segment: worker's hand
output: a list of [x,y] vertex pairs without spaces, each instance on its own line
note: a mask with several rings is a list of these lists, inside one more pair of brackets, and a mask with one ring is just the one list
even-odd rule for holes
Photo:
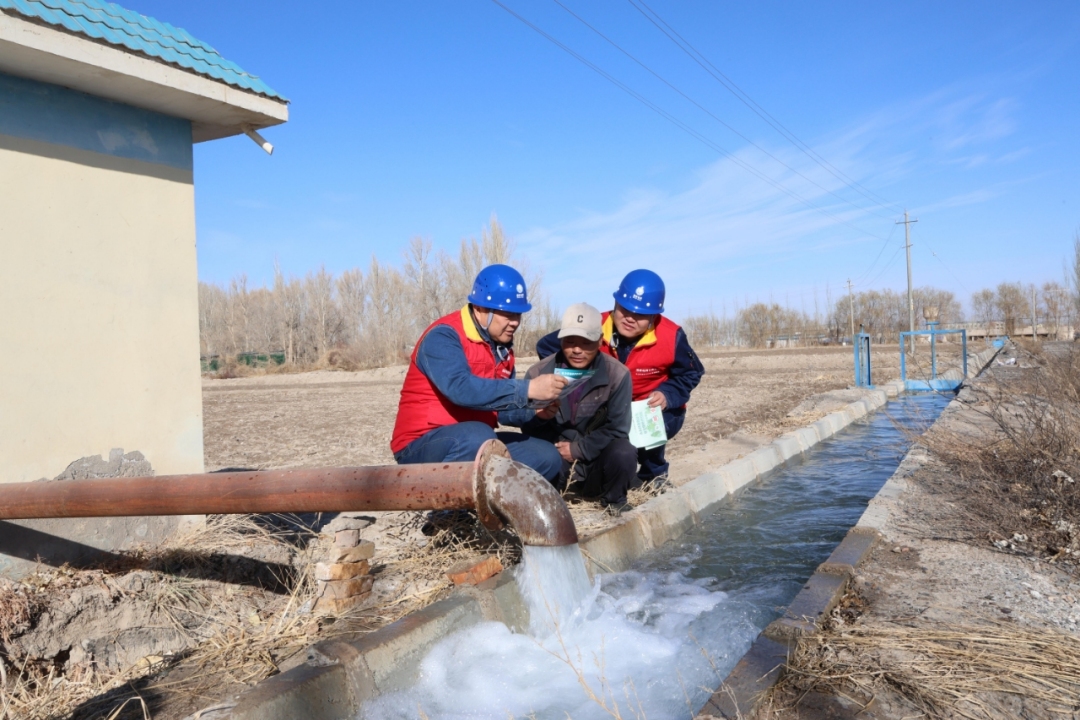
[[666,396],[661,391],[653,391],[648,398],[648,407],[659,407],[663,410],[668,408],[668,404]]
[[570,442],[566,441],[562,441],[555,443],[555,446],[563,460],[571,463],[574,461],[570,447]]
[[537,417],[543,420],[549,420],[555,417],[560,406],[559,402],[555,401],[547,406],[537,409],[536,414]]
[[531,380],[528,387],[528,398],[534,400],[545,401],[556,400],[559,396],[562,390],[569,382],[565,377],[553,374],[543,374]]

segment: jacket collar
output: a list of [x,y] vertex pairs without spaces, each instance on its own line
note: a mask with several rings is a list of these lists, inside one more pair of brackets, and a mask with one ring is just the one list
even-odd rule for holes
[[470,341],[480,343],[488,342],[484,339],[476,325],[471,309],[470,305],[466,304],[461,311],[461,317],[462,323],[466,336]]
[[[652,345],[657,342],[656,325],[663,319],[657,316],[657,319],[652,322],[646,332],[634,343],[634,347],[642,347]],[[613,323],[613,313],[607,316],[602,326],[603,339],[609,347],[613,347],[613,337],[615,333]]]
[[487,333],[479,327],[475,319],[470,305],[466,304],[461,311],[461,319],[466,338],[472,342],[488,345],[497,363],[506,362],[512,355],[513,349],[511,344],[507,345],[493,341]]

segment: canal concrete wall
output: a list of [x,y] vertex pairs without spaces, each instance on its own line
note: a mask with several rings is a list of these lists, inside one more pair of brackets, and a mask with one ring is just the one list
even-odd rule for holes
[[[513,573],[505,572],[473,588],[467,588],[354,642],[325,641],[310,647],[305,663],[264,681],[232,702],[201,711],[200,720],[346,720],[354,717],[365,700],[409,687],[416,679],[420,662],[430,648],[447,635],[482,621],[500,621],[518,633],[528,626],[528,614]],[[766,446],[661,495],[625,514],[617,524],[581,540],[580,546],[590,575],[623,571],[644,554],[684,534],[745,486],[763,478],[904,392],[903,382],[895,381],[868,391],[866,396],[804,428],[786,433]],[[749,708],[755,694],[775,681],[776,670],[786,657],[789,639],[806,623],[827,613],[841,595],[848,576],[875,539],[872,531],[854,530],[817,571],[781,620],[792,620],[792,628],[774,622],[758,639],[702,711],[720,717],[736,717],[741,708]],[[989,350],[971,357],[969,366],[977,372],[990,362],[995,351]]]
[[[825,562],[819,565],[781,617],[766,627],[699,712],[698,720],[745,718],[752,714],[758,701],[779,679],[781,670],[799,635],[815,631],[829,615],[843,596],[857,569],[869,555],[881,538],[881,530],[887,517],[884,507],[903,491],[903,478],[911,473],[911,466],[923,463],[914,449],[907,454],[891,477],[871,500],[859,520]],[[990,348],[968,357],[971,376],[979,375],[993,360],[999,349]],[[959,370],[941,376],[947,379],[963,380]]]

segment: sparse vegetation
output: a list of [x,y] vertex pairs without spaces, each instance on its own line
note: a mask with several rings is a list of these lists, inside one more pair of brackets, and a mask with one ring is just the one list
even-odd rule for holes
[[[246,276],[237,277],[226,287],[201,282],[199,289],[201,354],[208,360],[214,358],[218,377],[237,377],[260,371],[285,371],[321,368],[353,370],[405,362],[416,339],[432,320],[462,307],[477,272],[490,263],[510,263],[526,275],[533,310],[525,315],[515,342],[527,355],[539,337],[557,326],[559,318],[544,294],[541,277],[515,256],[513,244],[494,217],[479,239],[462,240],[457,258],[433,249],[431,242],[416,237],[409,243],[401,269],[372,259],[367,271],[356,268],[335,276],[323,268],[302,278],[288,277],[277,267],[272,287],[249,288]],[[267,363],[247,363],[237,357],[247,352],[267,356]],[[275,354],[282,362],[269,360]]]
[[951,472],[937,476],[932,490],[956,500],[965,517],[952,529],[957,539],[982,544],[993,542],[1002,549],[1048,557],[1054,561],[1075,565],[1080,559],[1080,413],[1080,351],[1060,345],[1047,351],[1018,351],[1016,365],[997,368],[1010,374],[1005,381],[980,383],[967,401],[976,407],[983,422],[978,428],[966,425],[937,428],[919,440]]

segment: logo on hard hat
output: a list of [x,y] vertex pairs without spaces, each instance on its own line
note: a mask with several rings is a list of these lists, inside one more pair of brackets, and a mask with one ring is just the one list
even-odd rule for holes
[[520,283],[516,285],[516,290],[518,294],[518,297],[523,297],[524,291],[524,286]]
[[644,286],[640,286],[635,289],[635,293],[632,297],[637,300],[641,300],[645,290]]

